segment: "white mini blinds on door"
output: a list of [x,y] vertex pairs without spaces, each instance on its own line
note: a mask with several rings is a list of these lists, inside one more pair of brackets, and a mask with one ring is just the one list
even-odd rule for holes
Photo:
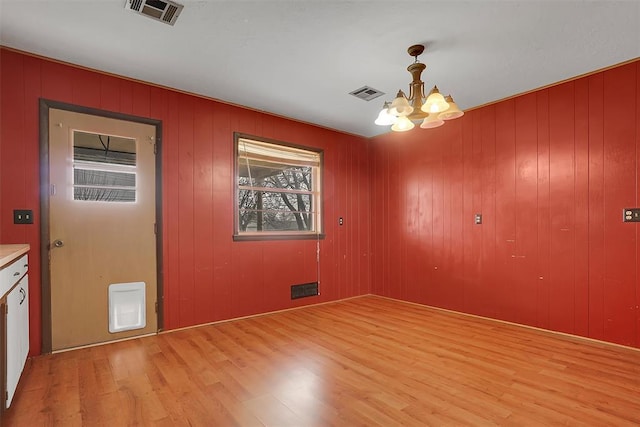
[[245,135],[235,134],[236,146],[236,236],[259,237],[287,236],[292,237],[317,236],[321,231],[321,180],[322,152],[288,145]]
[[134,139],[77,131],[73,131],[73,200],[109,202],[136,202],[136,140]]

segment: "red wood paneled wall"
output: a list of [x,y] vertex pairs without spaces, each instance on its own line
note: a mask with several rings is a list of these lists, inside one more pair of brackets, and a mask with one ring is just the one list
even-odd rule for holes
[[[373,139],[371,150],[372,196],[372,290],[377,294],[632,346],[640,347],[640,229],[638,224],[621,222],[623,207],[640,207],[640,62],[635,62],[472,111],[461,118],[431,131],[418,129],[402,134],[387,134]],[[482,213],[482,225],[474,225],[475,213]]]
[[[31,245],[30,265],[31,355],[41,352],[40,248],[38,103],[41,98],[162,120],[164,134],[162,163],[164,256],[165,328],[169,329],[370,293],[369,237],[370,187],[369,181],[368,140],[172,91],[44,60],[5,49],[0,49],[0,110],[0,243],[27,243]],[[320,297],[290,301],[290,285],[317,280],[316,241],[233,242],[233,131],[242,132],[324,149],[325,239],[320,242]],[[12,225],[12,209],[34,209],[34,225]],[[337,226],[338,216],[345,218],[344,226]]]

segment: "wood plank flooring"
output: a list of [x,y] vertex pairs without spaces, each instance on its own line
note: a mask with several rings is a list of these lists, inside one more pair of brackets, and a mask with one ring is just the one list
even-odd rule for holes
[[640,352],[442,311],[373,296],[367,296],[339,302],[168,333],[122,342],[34,358],[29,362],[5,424],[9,426],[121,426],[134,425],[167,426],[307,426],[578,425],[640,425]]

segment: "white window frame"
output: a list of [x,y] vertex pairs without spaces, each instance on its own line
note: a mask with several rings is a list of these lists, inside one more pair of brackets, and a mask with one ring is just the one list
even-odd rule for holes
[[[234,240],[312,239],[318,239],[323,238],[322,204],[322,180],[323,154],[322,150],[235,132],[234,137]],[[272,167],[276,170],[302,166],[311,167],[311,189],[301,189],[266,186],[252,186],[240,183],[242,178],[252,179],[252,173],[256,175],[266,168],[259,165]],[[241,205],[241,192],[252,197],[262,197],[262,193],[292,194],[305,196],[311,205],[310,217],[302,218],[295,214],[303,214],[309,211],[292,211],[291,207],[276,209],[259,209],[256,202],[256,208],[244,210]],[[281,214],[286,215],[294,212],[298,221],[305,219],[304,223],[311,228],[302,230],[298,229],[263,229],[262,214],[270,213],[274,215]],[[242,211],[254,211],[262,219],[254,221],[258,224],[255,229],[244,229],[241,225],[241,219],[247,219],[243,216]]]

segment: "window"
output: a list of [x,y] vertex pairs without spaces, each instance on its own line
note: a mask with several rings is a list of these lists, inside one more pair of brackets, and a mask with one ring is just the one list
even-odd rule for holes
[[236,173],[235,240],[285,238],[300,239],[321,237],[321,183],[322,151],[304,148],[262,138],[236,133],[234,137],[236,153],[235,169]]
[[73,178],[74,200],[86,201],[131,202],[136,202],[136,139],[102,135],[78,131],[74,131],[73,138]]

